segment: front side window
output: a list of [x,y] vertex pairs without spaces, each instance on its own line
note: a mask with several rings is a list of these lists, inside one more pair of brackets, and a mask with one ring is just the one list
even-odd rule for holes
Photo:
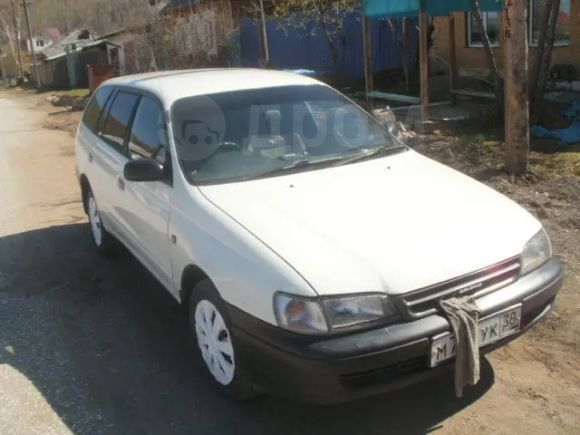
[[83,122],[92,132],[97,133],[98,125],[103,112],[105,106],[111,94],[112,90],[113,89],[105,87],[106,88],[100,88],[95,94],[88,105],[83,117]]
[[150,158],[154,159],[160,164],[164,164],[167,147],[167,138],[166,127],[163,110],[159,104],[147,97],[143,97],[140,102],[136,112],[129,143],[129,150],[131,159],[146,158]]
[[181,165],[187,178],[194,184],[210,184],[272,176],[301,170],[351,162],[388,150],[405,148],[370,116],[339,93],[325,86],[315,85],[256,89],[185,98],[174,103],[171,114],[173,131]]
[[120,91],[117,93],[110,109],[101,134],[102,138],[111,146],[121,152],[123,152],[128,135],[128,126],[139,98],[137,95]]
[[[560,8],[556,22],[554,44],[562,46],[570,44],[571,26],[571,0],[560,0]],[[530,16],[530,43],[536,46],[539,42],[542,20],[548,0],[530,0],[530,8],[529,12]]]
[[[498,46],[499,44],[500,22],[501,16],[499,12],[482,12],[483,25],[484,29],[488,36],[492,46]],[[481,47],[484,45],[483,36],[477,24],[474,14],[468,12],[468,45],[471,47]]]

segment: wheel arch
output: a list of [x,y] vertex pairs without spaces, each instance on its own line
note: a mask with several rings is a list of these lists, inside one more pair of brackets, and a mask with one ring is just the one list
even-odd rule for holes
[[194,290],[195,286],[204,280],[209,280],[213,283],[210,277],[198,266],[194,264],[190,264],[184,268],[181,278],[180,289],[179,293],[181,302],[186,310],[189,305],[189,301]]
[[87,200],[88,194],[91,189],[91,187],[88,179],[85,174],[82,174],[79,179],[80,183],[82,200],[83,208],[85,213],[88,214],[88,204]]

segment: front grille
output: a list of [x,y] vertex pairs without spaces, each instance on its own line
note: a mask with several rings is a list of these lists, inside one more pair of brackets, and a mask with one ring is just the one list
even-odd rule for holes
[[407,375],[420,370],[426,369],[426,360],[425,356],[404,361],[388,366],[361,372],[340,375],[340,380],[343,385],[348,388],[353,388],[382,383],[402,375]]
[[439,305],[440,300],[453,297],[470,295],[475,297],[479,297],[497,290],[517,280],[519,275],[521,263],[519,257],[515,257],[492,266],[436,285],[414,291],[401,297],[399,307],[410,319],[415,319],[436,313],[440,310]]

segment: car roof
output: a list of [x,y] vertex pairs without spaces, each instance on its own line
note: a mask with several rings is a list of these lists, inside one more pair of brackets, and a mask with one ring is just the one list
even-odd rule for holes
[[130,87],[153,93],[168,107],[175,101],[182,98],[242,90],[301,85],[323,85],[322,83],[314,79],[290,72],[270,70],[245,68],[229,69],[211,69],[168,71],[164,71],[127,76],[111,79],[104,84],[107,85]]

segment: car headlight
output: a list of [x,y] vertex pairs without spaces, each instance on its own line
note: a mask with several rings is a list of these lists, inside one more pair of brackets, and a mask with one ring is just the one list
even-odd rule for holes
[[354,296],[339,298],[334,298],[324,299],[322,302],[330,324],[333,330],[350,329],[360,327],[364,327],[366,324],[381,320],[391,319],[397,315],[396,310],[385,295],[373,294],[371,295]]
[[543,229],[535,235],[525,246],[522,253],[522,275],[531,272],[545,263],[552,257],[552,250],[550,241],[548,236],[544,229]]
[[362,328],[371,323],[392,320],[399,317],[396,309],[384,294],[374,294],[355,296],[325,298],[320,300],[303,298],[281,293],[277,293],[274,300],[274,306],[277,320],[280,327],[301,333],[317,334]]
[[283,293],[277,293],[274,298],[274,309],[278,325],[282,328],[301,333],[313,334],[328,333],[328,326],[320,305],[317,301],[290,295]]

